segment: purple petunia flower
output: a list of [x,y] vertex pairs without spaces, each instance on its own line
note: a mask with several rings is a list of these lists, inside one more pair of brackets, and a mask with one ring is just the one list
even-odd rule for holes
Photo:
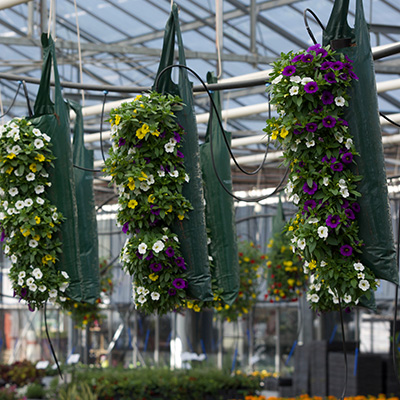
[[321,161],[322,163],[329,162],[330,162],[330,157],[329,159],[326,155],[322,157]]
[[353,251],[353,248],[349,245],[344,245],[340,247],[340,252],[342,255],[347,257],[352,255]]
[[299,167],[302,168],[306,165],[305,164],[303,161],[300,161],[298,164]]
[[172,283],[175,288],[178,289],[184,289],[186,286],[187,285],[185,280],[181,278],[176,278]]
[[345,199],[342,200],[343,202],[341,206],[341,208],[346,209],[350,206],[349,202]]
[[127,222],[123,225],[122,230],[122,232],[125,233],[127,233],[129,229],[129,223]]
[[309,82],[304,86],[305,93],[313,93],[317,92],[319,88],[318,87],[317,83],[313,81]]
[[173,133],[174,134],[174,138],[178,144],[181,140],[181,136],[180,138],[179,132],[178,134],[175,130]]
[[324,75],[324,77],[325,81],[329,83],[336,83],[336,77],[334,72],[329,72]]
[[21,298],[25,298],[27,296],[28,292],[29,291],[25,288],[22,288],[20,294]]
[[349,152],[347,152],[343,154],[341,159],[343,163],[348,164],[350,164],[353,160],[353,154]]
[[141,143],[140,141],[139,143],[133,146],[133,147],[137,148],[141,148],[143,145],[142,141]]
[[332,228],[336,228],[339,224],[340,222],[340,218],[339,215],[334,215],[330,214],[326,220],[327,227],[328,226]]
[[332,116],[326,116],[322,121],[323,126],[327,128],[331,128],[335,126],[336,122],[336,119]]
[[298,135],[302,133],[303,131],[304,130],[299,131],[301,130],[295,129],[293,130],[293,134]]
[[157,272],[161,271],[163,268],[161,263],[151,263],[149,266],[149,267],[152,271]]
[[149,261],[150,260],[154,257],[154,255],[152,251],[150,250],[149,254],[147,255],[149,256],[146,256],[145,260]]
[[354,220],[355,219],[355,215],[352,209],[351,208],[347,208],[345,211],[346,216],[351,220]]
[[312,122],[313,123],[307,123],[305,127],[305,128],[307,131],[308,132],[315,132],[317,129],[317,124]]
[[343,171],[343,164],[339,162],[331,164],[330,168],[334,171],[339,172]]
[[119,138],[118,146],[120,147],[126,144],[126,140],[123,138]]
[[359,204],[360,203],[354,202],[351,206],[351,207],[353,210],[353,211],[357,213],[360,212],[361,208]]
[[345,58],[347,62],[352,63],[353,63],[353,59],[352,61],[346,54],[345,57]]
[[171,287],[168,291],[168,295],[173,296],[175,296],[177,292],[176,293],[176,289],[172,288]]
[[331,68],[331,66],[332,62],[326,61],[325,61],[321,64],[321,68],[319,69],[324,70],[326,70],[330,68]]
[[316,50],[316,55],[321,55],[321,58],[323,58],[327,56],[328,54],[328,53],[325,49],[321,48]]
[[312,199],[305,201],[304,206],[304,210],[307,212],[311,211],[312,208],[313,210],[316,206],[316,201]]
[[314,51],[316,51],[321,48],[321,44],[317,43],[311,46],[307,49],[307,52]]
[[137,251],[136,250],[136,255],[141,261],[143,259],[143,255],[141,254]]
[[296,67],[292,65],[289,65],[285,67],[282,72],[282,75],[287,76],[292,76],[296,71]]
[[319,106],[312,111],[317,114],[319,114],[322,110],[323,112],[323,107],[321,106]]
[[341,118],[338,118],[337,121],[338,121],[344,126],[348,126],[348,122],[345,120]]
[[294,63],[300,61],[302,57],[302,55],[300,54],[297,55],[290,61]]
[[317,183],[315,182],[314,181],[311,188],[310,188],[306,181],[303,186],[303,191],[308,194],[312,195],[317,191],[318,187]]
[[172,247],[168,247],[165,251],[165,252],[168,258],[169,257],[173,257],[175,253]]
[[334,97],[332,93],[326,90],[322,92],[321,99],[323,104],[326,105],[332,104],[334,100]]
[[312,54],[305,54],[301,56],[301,61],[305,63],[311,63],[313,61],[314,57]]
[[5,230],[2,230],[1,237],[0,236],[0,241],[3,242],[5,238],[6,234],[5,236]]
[[340,61],[336,61],[331,64],[331,68],[335,70],[339,70],[343,69],[343,63]]
[[345,63],[343,64],[344,68],[344,69],[351,70],[353,69],[353,65],[352,65],[349,63]]
[[177,257],[175,260],[176,265],[181,268],[186,269],[185,262],[183,257]]
[[35,306],[33,306],[30,304],[28,304],[28,308],[30,312],[34,312],[35,310]]
[[343,80],[344,81],[348,80],[349,75],[345,73],[343,73],[339,75],[339,79]]
[[151,214],[158,216],[160,213],[160,209],[154,207],[158,207],[155,205],[150,205],[150,210]]
[[181,151],[177,150],[177,157],[182,158],[183,160],[184,156],[184,155]]
[[349,74],[351,78],[357,80],[359,79],[357,75],[352,71],[349,71]]
[[159,138],[164,138],[166,136],[166,132],[164,129],[164,131],[160,133]]

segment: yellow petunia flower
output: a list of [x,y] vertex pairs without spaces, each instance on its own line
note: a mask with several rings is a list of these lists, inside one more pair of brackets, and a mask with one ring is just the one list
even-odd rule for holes
[[121,120],[121,116],[117,114],[115,117],[115,125],[119,125],[119,124]]
[[40,162],[46,161],[45,160],[45,156],[41,154],[39,154],[35,157],[35,161],[36,160]]
[[7,158],[12,159],[16,157],[17,156],[13,153],[11,153],[7,155]]
[[135,183],[133,178],[131,177],[128,178],[128,183],[127,185],[130,190],[134,190],[135,188]]
[[188,301],[186,304],[186,305],[188,309],[192,309],[194,304],[192,303],[194,302]]
[[194,305],[193,310],[196,312],[200,312],[201,311],[201,307],[200,309],[199,305],[195,304],[197,305]]
[[148,179],[148,177],[142,170],[141,173],[142,176],[137,179],[140,181],[144,181]]
[[35,216],[35,219],[34,217],[36,224],[39,224],[41,222],[41,218],[39,216]]
[[156,130],[152,132],[151,131],[151,135],[158,137],[160,134],[161,133],[157,130]]
[[142,96],[141,94],[140,94],[136,96],[134,100],[136,101],[140,99]]
[[274,130],[271,135],[271,139],[274,140],[276,140],[278,136],[278,133],[280,133],[276,130]]
[[179,220],[183,220],[184,219],[184,215],[180,214],[178,216]]
[[29,166],[29,168],[32,172],[36,173],[34,172],[37,172],[37,168],[35,163],[31,163]]
[[128,202],[128,206],[129,208],[134,209],[138,204],[139,203],[135,200],[133,199]]
[[32,237],[34,238],[33,239],[37,241],[41,240],[40,239],[40,235],[36,235]]
[[288,135],[289,132],[284,126],[281,130],[280,135],[283,139],[284,138]]
[[148,197],[148,201],[149,203],[153,203],[155,202],[155,198],[154,194],[150,194]]
[[159,277],[159,275],[157,275],[154,273],[153,273],[149,275],[149,279],[153,280],[151,281],[156,281]]
[[9,167],[6,171],[7,174],[11,174],[12,170],[13,172],[13,167]]

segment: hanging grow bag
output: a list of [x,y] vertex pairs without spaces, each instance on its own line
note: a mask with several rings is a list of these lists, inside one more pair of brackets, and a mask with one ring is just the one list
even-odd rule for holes
[[93,185],[93,172],[89,169],[93,169],[94,161],[93,150],[86,149],[84,143],[84,137],[83,120],[81,107],[77,102],[69,101],[70,106],[76,115],[73,137],[73,164],[86,169],[74,168],[75,190],[77,203],[78,219],[79,241],[80,258],[82,270],[82,301],[88,302],[93,304],[99,297],[100,291],[100,278],[98,248],[98,236]]
[[[226,192],[219,181],[218,176],[228,191],[232,193],[232,183],[230,163],[230,156],[223,136],[223,132],[217,118],[215,109],[211,107],[209,121],[206,134],[205,143],[201,145],[200,150],[202,175],[204,184],[206,203],[206,219],[211,241],[210,246],[214,267],[212,272],[217,282],[217,287],[224,289],[220,297],[230,306],[235,300],[239,291],[239,268],[238,251],[236,239],[235,214],[234,210],[233,197]],[[221,104],[219,92],[213,92],[212,97],[220,115]],[[207,78],[208,83],[216,83],[217,79],[209,72]],[[230,143],[231,133],[224,132]]]
[[[394,283],[399,283],[396,262],[396,254],[393,237],[383,152],[373,62],[367,25],[364,16],[362,0],[356,0],[356,13],[354,30],[347,23],[347,16],[349,5],[349,0],[336,0],[327,26],[324,32],[323,40],[325,45],[331,44],[337,51],[341,52],[353,60],[354,71],[360,80],[352,85],[350,93],[351,99],[345,118],[348,122],[350,130],[354,137],[354,144],[361,157],[357,159],[357,174],[363,177],[358,189],[362,196],[359,202],[361,210],[357,218],[360,229],[360,236],[364,243],[361,260],[373,271],[377,278],[385,279]],[[346,42],[348,47],[339,48]]]
[[[67,104],[63,101],[55,54],[55,46],[51,36],[47,37],[47,34],[42,34],[43,58],[42,74],[37,97],[34,107],[34,115],[31,120],[32,124],[51,137],[52,151],[55,157],[54,166],[51,170],[49,179],[52,185],[48,190],[48,198],[62,214],[65,219],[61,225],[60,232],[61,248],[62,252],[59,256],[59,261],[55,264],[58,270],[66,271],[70,278],[70,284],[66,293],[72,300],[82,301],[82,274],[79,251],[78,218],[76,201],[70,137],[69,116]],[[53,65],[55,85],[54,104],[50,97],[50,77]]]
[[188,78],[187,70],[179,67],[179,81],[177,86],[172,80],[171,76],[172,68],[160,75],[163,69],[174,64],[175,34],[177,38],[179,55],[179,64],[185,67],[186,63],[179,22],[177,5],[173,4],[172,10],[166,25],[162,52],[158,72],[158,84],[154,86],[155,90],[161,93],[168,93],[179,96],[183,101],[184,105],[183,110],[177,112],[177,120],[184,129],[186,133],[183,144],[182,151],[185,157],[185,167],[191,181],[184,186],[182,194],[191,202],[194,209],[189,214],[189,219],[177,222],[174,227],[175,232],[179,237],[182,255],[187,263],[188,295],[196,299],[207,301],[213,298],[211,290],[211,277],[209,267],[203,193],[197,128],[193,106],[192,84]]

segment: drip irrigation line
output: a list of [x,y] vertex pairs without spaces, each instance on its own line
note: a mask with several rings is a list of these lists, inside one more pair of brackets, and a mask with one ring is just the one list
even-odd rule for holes
[[322,30],[325,30],[325,28],[322,23],[318,17],[311,9],[307,8],[306,8],[303,13],[304,22],[308,33],[314,44],[317,44],[317,42],[309,26],[307,16],[307,12],[309,12],[314,18],[320,26]]
[[73,164],[73,167],[80,170],[96,173],[97,172],[103,172],[102,170],[96,169],[92,169],[79,166],[75,164]]
[[45,302],[44,307],[44,311],[45,329],[46,335],[48,340],[53,357],[56,364],[59,375],[63,381],[64,379],[58,361],[52,342],[48,331],[48,327],[46,314],[47,308],[47,302]]
[[[117,194],[113,194],[112,196],[107,199],[96,208],[96,212],[97,212],[101,209],[102,209],[103,206],[109,203],[109,202],[119,196]],[[108,212],[106,211],[102,210],[104,211],[102,212]],[[113,210],[112,212],[114,212]]]
[[[241,172],[247,175],[255,175],[261,170],[265,163],[268,152],[269,140],[268,142],[262,163],[255,170],[250,172],[243,169],[238,163],[232,151],[227,137],[217,108],[211,94],[202,78],[193,70],[185,65],[179,64],[170,65],[161,70],[156,78],[154,86],[156,92],[158,89],[158,84],[161,77],[167,70],[177,67],[178,68],[184,68],[193,74],[200,82],[209,97],[211,105],[216,114],[221,131],[228,151],[232,159]],[[287,176],[290,167],[287,168],[285,173],[278,185],[271,194],[263,196],[251,198],[241,198],[235,195],[226,187],[218,173],[215,163],[215,159],[213,151],[212,138],[213,134],[211,129],[210,134],[210,150],[213,168],[218,181],[226,193],[238,201],[251,202],[258,202],[266,199],[274,195],[278,192]],[[212,114],[210,111],[210,121],[212,121]]]
[[400,127],[400,124],[397,123],[391,119],[386,115],[381,112],[379,112],[379,115],[389,122],[397,127]]
[[19,84],[17,90],[13,99],[9,107],[5,113],[1,115],[0,114],[0,118],[2,118],[7,115],[12,108],[14,104],[19,93],[20,87],[21,89],[22,82],[23,81],[19,80]]
[[24,94],[26,99],[28,112],[28,116],[31,117],[33,116],[33,112],[31,106],[30,101],[26,84],[27,83],[23,80],[22,82],[24,91]]

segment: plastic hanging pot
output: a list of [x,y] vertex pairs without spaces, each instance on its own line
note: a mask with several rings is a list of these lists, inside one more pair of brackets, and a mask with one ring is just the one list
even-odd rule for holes
[[[336,0],[327,26],[324,32],[323,40],[325,45],[331,44],[333,48],[349,57],[353,62],[354,72],[360,79],[352,85],[350,92],[351,99],[345,118],[349,124],[350,131],[353,136],[355,146],[360,155],[357,159],[357,168],[356,173],[364,177],[357,188],[362,195],[360,202],[361,211],[357,217],[360,229],[360,236],[365,244],[362,255],[361,261],[373,271],[377,278],[384,279],[398,284],[399,282],[389,203],[378,107],[374,69],[367,24],[364,17],[362,0],[356,0],[356,13],[354,30],[347,23],[347,16],[349,5],[349,0]],[[348,47],[341,47],[346,43],[351,45]]]
[[93,187],[93,172],[88,171],[93,168],[94,162],[93,150],[86,149],[84,143],[84,137],[83,120],[81,107],[77,102],[69,101],[69,105],[76,115],[73,137],[73,164],[84,168],[88,170],[74,168],[75,192],[77,203],[80,259],[82,270],[82,297],[82,301],[88,302],[93,304],[99,297],[100,293],[100,278],[98,248],[98,236],[95,203]]
[[[238,294],[240,285],[239,276],[239,265],[234,205],[233,198],[223,188],[217,178],[216,173],[228,191],[232,193],[232,183],[229,151],[224,140],[223,132],[217,119],[215,109],[211,107],[209,121],[206,134],[205,143],[200,146],[200,153],[202,174],[205,192],[206,206],[206,221],[211,241],[210,248],[214,266],[212,273],[217,282],[218,287],[223,289],[221,296],[224,302],[230,305],[234,302]],[[219,92],[212,92],[212,98],[220,115],[221,105]],[[217,79],[209,72],[207,78],[207,83],[216,83]],[[232,134],[224,132],[230,142]]]
[[[62,252],[59,256],[59,260],[56,264],[56,268],[67,272],[70,278],[70,284],[66,292],[67,296],[77,301],[82,301],[82,273],[79,250],[78,219],[72,158],[68,107],[62,97],[60,83],[55,54],[55,46],[51,36],[42,33],[43,59],[42,75],[37,97],[34,107],[34,115],[29,121],[44,133],[51,137],[52,151],[55,157],[54,166],[51,170],[49,179],[52,186],[47,190],[48,198],[64,216],[65,220],[61,225],[60,232],[61,248]],[[50,76],[53,68],[54,73],[55,87],[53,103],[50,97]]]
[[159,77],[157,87],[152,88],[161,93],[168,93],[180,96],[184,104],[183,110],[176,114],[178,123],[184,128],[186,134],[183,140],[182,151],[185,157],[185,167],[191,181],[185,185],[182,193],[191,203],[194,209],[189,214],[189,219],[177,222],[173,229],[180,239],[181,250],[187,264],[188,287],[187,292],[190,297],[201,300],[208,301],[213,299],[211,288],[211,276],[209,267],[203,190],[200,164],[199,141],[193,103],[192,84],[188,78],[187,70],[179,67],[179,79],[178,84],[173,83],[171,75],[172,68],[159,75],[165,68],[174,64],[175,35],[177,39],[180,65],[186,65],[183,45],[179,23],[177,5],[173,4],[172,10],[166,25],[162,53],[157,76]]

